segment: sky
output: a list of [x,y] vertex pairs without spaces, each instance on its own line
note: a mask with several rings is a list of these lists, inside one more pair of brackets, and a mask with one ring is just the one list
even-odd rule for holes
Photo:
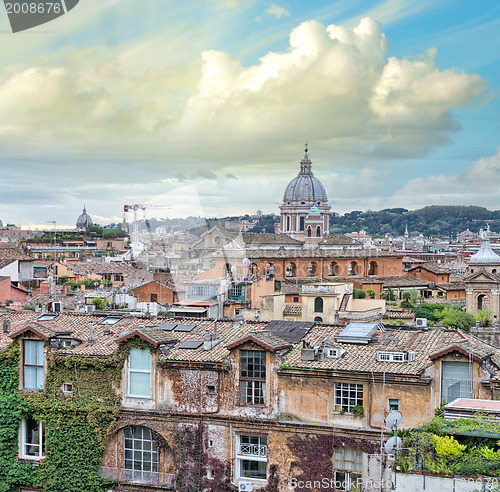
[[32,228],[55,221],[58,227],[73,226],[84,205],[94,221],[103,224],[123,221],[123,204],[141,203],[169,206],[145,211],[148,217],[225,216],[257,212],[277,213],[286,184],[297,174],[307,141],[314,174],[324,183],[333,211],[378,210],[391,207],[418,208],[428,205],[478,205],[500,210],[500,5],[498,1],[478,0],[293,1],[227,0],[81,0],[75,8],[52,22],[13,35],[4,7],[0,7],[0,220]]

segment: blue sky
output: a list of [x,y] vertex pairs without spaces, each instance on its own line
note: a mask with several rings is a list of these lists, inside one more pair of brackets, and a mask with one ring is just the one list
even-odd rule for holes
[[472,204],[500,210],[499,98],[500,16],[499,2],[386,0],[381,2],[217,0],[192,1],[80,0],[76,8],[54,21],[26,32],[11,34],[6,13],[0,16],[2,47],[0,54],[0,220],[29,226],[55,220],[60,226],[73,224],[84,205],[98,222],[122,221],[124,203],[159,203],[171,205],[169,216],[197,215],[220,216],[257,211],[276,212],[285,186],[297,174],[305,140],[309,142],[314,173],[323,181],[335,212],[396,207],[416,208],[433,204]]

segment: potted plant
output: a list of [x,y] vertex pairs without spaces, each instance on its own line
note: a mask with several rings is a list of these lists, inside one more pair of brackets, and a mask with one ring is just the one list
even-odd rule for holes
[[364,409],[362,405],[354,405],[356,406],[352,407],[351,412],[352,413],[357,417],[364,417]]

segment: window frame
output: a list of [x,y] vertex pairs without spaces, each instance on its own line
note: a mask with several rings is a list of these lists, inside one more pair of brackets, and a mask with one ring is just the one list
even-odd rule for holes
[[[44,365],[45,353],[44,348],[44,344],[43,340],[23,339],[22,342],[23,355],[22,366],[22,388],[26,390],[30,390],[35,391],[44,390],[45,369]],[[41,344],[42,359],[41,364],[26,364],[26,346],[27,342]],[[41,386],[38,381],[39,375],[37,370],[36,374],[37,384],[38,386],[34,388],[26,386],[26,368],[30,368],[41,369]]]
[[[36,421],[29,417],[27,418],[22,418],[21,421],[19,435],[19,458],[29,460],[39,461],[45,458],[44,452],[45,442],[45,429],[43,421]],[[26,436],[28,429],[27,427],[29,419],[38,424],[39,444],[28,443],[27,436]],[[38,447],[38,451],[37,455],[31,455],[25,453],[25,448],[28,446],[34,446]]]
[[317,313],[323,313],[324,311],[324,301],[322,297],[319,296],[314,299],[314,312]]
[[[123,469],[126,476],[133,482],[151,482],[159,476],[160,464],[160,450],[158,440],[154,438],[153,430],[145,426],[127,426],[122,429],[123,443]],[[137,429],[141,429],[141,437],[137,438],[134,434]],[[150,464],[150,470],[144,470],[144,463]],[[150,439],[145,439],[144,435],[147,430],[150,435]],[[141,464],[140,469],[136,469],[136,462]],[[149,460],[143,458],[149,453],[150,456]],[[127,447],[127,441],[131,441],[131,447]],[[140,446],[135,446],[135,441],[140,442]],[[126,431],[130,431],[130,436],[126,436]],[[127,462],[130,462],[131,467],[127,468]],[[150,446],[144,446],[144,443],[150,443]],[[127,451],[130,451],[130,456],[127,458]],[[140,459],[136,459],[139,454]]]
[[398,398],[388,398],[388,410],[389,412],[394,411],[399,411],[400,403]]
[[[240,405],[262,406],[266,404],[266,386],[267,370],[266,366],[267,360],[267,355],[266,351],[256,350],[240,350],[240,376],[239,380],[240,394]],[[255,354],[260,354],[259,357],[260,358],[259,367],[255,367],[256,365],[254,361],[256,360]],[[252,353],[251,364],[251,370],[249,367],[249,353]],[[248,361],[244,364],[244,358]]]
[[[355,481],[355,477],[362,480],[363,464],[363,453],[361,450],[347,446],[338,446],[334,448],[333,462],[335,485],[336,490],[343,491],[348,491],[352,490],[351,486],[356,484],[351,482],[351,480]],[[353,459],[346,459],[346,450],[352,450],[354,454]],[[343,474],[343,478],[339,477]],[[341,455],[339,460],[339,455]]]
[[[148,399],[152,399],[152,355],[150,349],[140,349],[135,347],[130,349],[127,366],[127,397],[136,398]],[[145,395],[131,393],[131,374],[149,374],[149,394]],[[131,354],[132,350],[146,351],[149,352],[150,367],[149,370],[143,369],[135,369],[131,367]]]
[[[268,469],[268,437],[263,435],[239,434],[236,437],[235,462],[235,479],[255,482],[262,484],[267,483]],[[253,476],[246,476],[242,474],[242,468],[243,462],[259,463],[260,464],[265,463],[265,478],[261,478]],[[258,453],[254,454],[250,452],[246,453],[242,452],[242,446],[250,446],[250,450],[257,445]],[[253,440],[257,440],[257,443],[242,443],[242,438],[248,438],[249,441]]]
[[[335,410],[342,412],[352,413],[352,408],[358,405],[363,406],[364,392],[363,384],[353,383],[335,382],[334,387],[334,404]],[[347,390],[347,394],[343,393]],[[344,403],[346,399],[348,403]],[[350,402],[354,399],[354,403]]]
[[[449,396],[449,392],[451,387],[459,383],[459,394],[456,398],[472,398],[473,396],[474,379],[473,366],[470,362],[452,361],[441,361],[440,368],[440,383],[441,403],[447,402],[448,403],[452,403],[445,398],[445,396]],[[453,367],[458,368],[459,366],[463,368],[467,365],[467,379],[464,379],[460,376],[452,378],[448,375],[445,378],[445,368]],[[454,380],[453,384],[449,383]]]

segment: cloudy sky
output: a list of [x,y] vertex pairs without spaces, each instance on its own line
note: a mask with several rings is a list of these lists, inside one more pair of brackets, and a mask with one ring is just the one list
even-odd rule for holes
[[82,0],[74,9],[53,22],[13,35],[4,9],[0,19],[0,220],[28,226],[55,220],[60,227],[73,225],[83,206],[99,222],[122,221],[124,203],[168,204],[171,209],[147,212],[149,216],[223,215],[276,211],[286,185],[296,174],[307,140],[315,174],[325,185],[333,210],[340,212],[395,207],[416,208],[431,204],[474,204],[500,210],[500,6],[497,0],[419,0],[352,1],[280,0],[276,3],[254,0]]

